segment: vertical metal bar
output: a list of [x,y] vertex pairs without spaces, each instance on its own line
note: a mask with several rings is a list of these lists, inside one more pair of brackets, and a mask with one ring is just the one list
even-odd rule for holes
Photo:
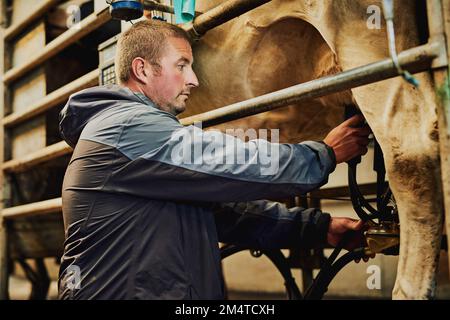
[[429,27],[429,42],[435,42],[445,44],[441,46],[441,51],[439,55],[433,62],[432,67],[435,68],[443,67],[447,67],[448,63],[448,57],[446,47],[446,41],[444,15],[443,9],[444,7],[443,3],[447,5],[446,1],[440,2],[443,0],[428,0],[427,3],[428,27]]
[[[443,198],[445,214],[445,219],[448,245],[450,245],[450,209],[450,96],[449,69],[447,65],[433,71],[434,83],[437,91],[436,98],[438,106],[437,110],[439,130],[439,140],[441,167],[441,171],[443,194]],[[441,65],[445,57],[449,62],[450,56],[449,54],[450,50],[450,3],[445,0],[427,0],[427,10],[429,25],[430,41],[441,41],[445,43],[446,52],[441,60]],[[448,257],[450,265],[450,254]]]

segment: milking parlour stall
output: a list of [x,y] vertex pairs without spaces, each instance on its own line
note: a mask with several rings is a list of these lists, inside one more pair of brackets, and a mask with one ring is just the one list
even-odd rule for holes
[[[102,247],[98,262],[88,273],[76,262],[88,258],[72,253],[73,247],[88,247],[88,233],[102,230],[101,221],[118,219],[116,209],[95,216],[100,196],[80,205],[91,213],[74,223],[62,216],[68,202],[62,192],[70,167],[78,161],[77,148],[68,135],[86,136],[90,127],[61,133],[68,103],[77,94],[94,87],[122,90],[117,55],[122,35],[145,22],[176,25],[188,36],[193,55],[192,72],[197,81],[187,93],[185,111],[172,117],[181,127],[176,138],[201,147],[193,151],[182,147],[171,153],[180,166],[192,172],[148,179],[146,171],[169,172],[165,166],[140,167],[136,174],[141,189],[157,184],[157,194],[117,186],[117,196],[134,196],[132,206],[145,200],[178,202],[173,193],[200,190],[185,206],[228,208],[228,215],[278,215],[278,220],[296,220],[290,215],[297,211],[330,213],[331,217],[347,217],[363,221],[362,245],[348,250],[349,230],[334,246],[327,241],[294,245],[283,243],[225,241],[215,234],[206,235],[218,248],[197,254],[217,256],[220,266],[208,265],[223,275],[223,301],[174,303],[162,309],[172,319],[234,315],[276,317],[284,305],[271,300],[450,300],[450,277],[447,235],[450,231],[450,86],[448,80],[450,21],[450,2],[446,0],[107,0],[2,0],[0,9],[1,25],[1,151],[0,300],[57,300],[68,289],[73,299],[85,288],[106,287],[123,268],[134,268],[120,263],[119,252]],[[371,131],[367,150],[361,155],[342,162],[323,181],[307,183],[316,187],[294,188],[288,178],[275,178],[287,173],[287,162],[317,161],[323,155],[318,152],[309,161],[293,151],[287,161],[282,151],[298,144],[322,144],[329,131],[358,114]],[[157,279],[161,269],[175,287],[180,277],[191,283],[184,299],[202,299],[187,263],[189,252],[180,252],[187,270],[182,276],[171,269],[174,262],[158,258],[146,272],[136,276]],[[107,254],[111,262],[110,281],[91,275]],[[169,252],[156,236],[139,236],[135,229],[136,242],[154,241],[147,251]],[[228,168],[246,168],[261,160],[261,170],[257,181],[249,182],[253,176]],[[213,184],[197,177],[196,166],[218,173]],[[221,163],[210,162],[218,159],[211,136],[227,146]],[[73,244],[69,229],[78,224],[85,225],[84,234]],[[257,228],[261,238],[274,233],[270,224],[263,227],[250,223],[245,228]],[[270,198],[251,197],[253,182],[258,184]],[[129,275],[125,283],[117,282],[114,290],[127,290],[133,281]],[[89,165],[77,165],[77,173],[102,164],[94,159]],[[96,100],[87,96],[78,104],[89,110]],[[120,125],[125,137],[134,123],[130,119]],[[90,295],[89,299],[117,299],[107,293]],[[161,289],[161,294],[144,299],[174,299]],[[99,187],[82,189],[109,192],[107,181]],[[184,239],[186,230],[179,226],[180,234],[170,234],[175,239]],[[134,245],[120,254],[136,255]],[[248,147],[249,154],[240,155],[239,147]],[[218,225],[230,217],[211,219]],[[160,108],[147,96],[150,108]],[[202,230],[190,227],[191,237]],[[248,181],[232,186],[232,179]],[[111,160],[107,165],[116,166],[121,160]],[[302,174],[315,170],[311,163]],[[117,242],[132,241],[117,235]],[[133,295],[123,295],[123,299],[136,299]],[[82,119],[75,111],[69,117]],[[158,286],[152,279],[146,286]],[[155,156],[151,151],[140,158]],[[94,179],[112,180],[101,175]],[[159,120],[161,131],[166,120]],[[287,192],[276,192],[283,185]],[[173,191],[165,179],[174,184]]]

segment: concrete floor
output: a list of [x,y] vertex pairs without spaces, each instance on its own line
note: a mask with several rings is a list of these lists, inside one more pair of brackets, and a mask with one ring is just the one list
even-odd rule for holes
[[[11,276],[9,280],[9,291],[11,300],[28,300],[31,292],[31,283],[27,279],[20,276]],[[49,292],[47,299],[50,300],[57,300],[57,281],[51,281]]]

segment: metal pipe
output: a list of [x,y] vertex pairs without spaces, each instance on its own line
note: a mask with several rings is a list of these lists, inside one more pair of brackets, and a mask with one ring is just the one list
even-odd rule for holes
[[[429,42],[439,42],[446,43],[445,38],[445,32],[443,10],[441,0],[427,0],[427,11],[429,34]],[[448,60],[447,51],[445,45],[441,47],[441,51],[438,58],[433,61],[432,67],[435,68],[444,67],[448,65]]]
[[[443,194],[443,205],[445,213],[444,222],[447,235],[450,235],[450,139],[450,109],[449,78],[449,72],[448,63],[450,48],[450,24],[444,22],[449,21],[450,15],[450,6],[448,1],[434,0],[428,0],[427,4],[428,24],[430,37],[429,41],[440,41],[445,43],[447,37],[447,47],[443,48],[439,58],[433,61],[433,67],[440,69],[433,70],[433,77],[437,95],[436,100],[438,104],[437,112],[439,133],[439,149],[441,161],[441,174]],[[450,247],[450,236],[442,242],[446,242]],[[450,264],[450,255],[448,255],[448,261]]]
[[249,11],[271,1],[272,0],[229,0],[195,18],[193,22],[186,25],[183,28],[190,33],[193,38],[197,39],[204,35],[207,31],[227,22],[232,19]]
[[441,0],[427,0],[427,13],[428,19],[429,35],[432,40],[436,36],[444,34],[444,24],[443,11],[442,7]]
[[383,3],[383,11],[386,22],[386,26],[388,39],[389,53],[392,60],[397,70],[398,74],[402,76],[407,82],[417,87],[419,86],[418,80],[411,75],[408,71],[402,69],[399,63],[398,58],[396,46],[395,36],[394,21],[394,5],[393,0],[383,0],[382,5]]
[[[197,115],[181,119],[180,122],[184,125],[189,125],[198,122],[202,122],[202,127],[207,127],[234,120],[259,113],[276,109],[290,104],[297,103],[303,100],[316,98],[352,88],[391,78],[398,76],[398,72],[391,59],[386,59],[372,64],[359,67],[337,74],[317,79],[280,90],[247,100]],[[410,49],[403,52],[399,55],[399,61],[403,67],[415,66],[414,73],[423,71],[429,68],[429,61],[438,56],[442,43],[435,42]]]
[[162,4],[152,0],[144,0],[143,5],[145,10],[150,11],[154,10],[157,11],[174,14],[174,7],[173,7],[169,5]]

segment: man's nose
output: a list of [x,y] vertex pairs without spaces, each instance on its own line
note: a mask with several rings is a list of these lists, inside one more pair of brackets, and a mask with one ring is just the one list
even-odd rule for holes
[[198,79],[194,71],[191,69],[187,77],[186,81],[188,86],[194,87],[198,87],[199,85]]

